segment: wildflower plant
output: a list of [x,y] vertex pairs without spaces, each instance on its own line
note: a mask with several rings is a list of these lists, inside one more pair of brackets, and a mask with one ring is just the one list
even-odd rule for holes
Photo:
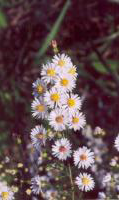
[[[40,122],[31,131],[31,141],[33,146],[38,153],[38,157],[42,157],[45,152],[52,159],[52,165],[50,162],[49,166],[55,166],[54,168],[63,179],[63,181],[68,177],[70,180],[70,187],[68,182],[62,189],[56,185],[56,188],[47,186],[49,181],[53,178],[57,182],[55,175],[52,174],[52,172],[48,171],[48,176],[46,177],[39,175],[38,169],[36,174],[35,171],[31,180],[31,189],[33,194],[37,195],[41,194],[44,199],[47,199],[46,195],[49,191],[53,191],[57,197],[53,199],[59,199],[66,198],[74,200],[77,195],[76,187],[81,191],[87,192],[94,189],[95,183],[92,175],[86,172],[87,168],[93,165],[94,161],[94,153],[90,149],[85,146],[81,147],[82,146],[78,145],[76,150],[73,143],[76,141],[72,141],[72,135],[76,130],[80,131],[86,124],[85,116],[81,110],[82,105],[82,101],[80,96],[74,92],[78,75],[76,66],[72,62],[71,58],[67,55],[63,53],[56,53],[51,60],[41,66],[40,76],[33,84],[33,91],[34,99],[31,105],[32,109],[32,115]],[[59,185],[62,185],[61,178],[59,178]],[[45,184],[41,184],[44,179]],[[70,193],[67,192],[67,186]]]

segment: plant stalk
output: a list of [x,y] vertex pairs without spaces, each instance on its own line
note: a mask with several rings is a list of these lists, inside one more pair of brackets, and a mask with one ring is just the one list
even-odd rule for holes
[[71,167],[69,163],[68,165],[69,171],[69,175],[71,184],[72,192],[72,200],[75,200],[75,197],[74,194],[75,196],[74,191],[74,185],[73,181]]

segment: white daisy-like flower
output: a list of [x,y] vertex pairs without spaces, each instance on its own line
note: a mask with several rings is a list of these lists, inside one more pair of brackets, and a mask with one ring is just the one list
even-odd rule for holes
[[6,185],[2,184],[0,184],[1,188],[0,186],[0,199],[3,200],[13,200],[14,198],[14,193],[11,188]]
[[50,189],[46,191],[45,194],[45,198],[48,200],[57,200],[58,195],[58,191],[57,191],[54,189]]
[[66,68],[68,68],[72,66],[71,58],[65,54],[63,53],[64,54],[59,54],[54,56],[52,60],[53,63],[61,69]]
[[61,69],[58,68],[58,73],[59,75],[66,74],[68,75],[66,76],[70,76],[72,79],[76,80],[78,75],[78,72],[77,74],[76,69],[77,71],[76,66],[71,65],[70,67],[65,67]]
[[46,132],[45,128],[41,125],[37,125],[39,126],[34,126],[36,127],[32,129],[31,132],[31,139],[32,143],[34,146],[35,147],[38,149],[39,149],[41,145],[45,145],[46,139]]
[[50,83],[54,83],[54,82],[57,78],[57,68],[53,63],[49,63],[45,65],[43,65],[41,72],[42,80],[44,80],[44,82],[48,83],[46,84]]
[[53,110],[52,110],[49,115],[49,118],[48,118],[50,126],[53,128],[54,128],[55,131],[61,131],[65,130],[67,125],[68,125],[68,116],[66,111],[62,109],[58,108],[57,108]]
[[71,146],[71,145],[68,139],[66,138],[62,138],[58,140],[57,140],[53,146],[52,144],[52,154],[60,160],[65,160],[69,157],[71,157],[71,151],[72,153]]
[[43,120],[46,116],[47,118],[47,107],[42,97],[41,96],[38,100],[36,97],[34,101],[33,101],[31,105],[32,109],[32,110],[33,114],[32,112],[33,117],[42,118]]
[[61,73],[63,74],[59,74],[59,75],[55,81],[55,87],[57,87],[60,91],[65,92],[72,91],[75,87],[76,84],[74,79],[66,73]]
[[47,87],[45,82],[39,78],[33,83],[33,94],[36,98],[37,97],[44,94],[45,92]]
[[95,153],[91,152],[91,150],[84,146],[83,147],[78,149],[79,150],[74,151],[73,158],[74,158],[74,162],[75,166],[78,166],[78,168],[82,168],[81,167],[86,169],[91,166],[94,162],[94,154]]
[[69,94],[67,93],[64,98],[64,103],[63,107],[66,109],[68,109],[66,110],[70,112],[69,113],[73,114],[76,110],[80,110],[81,106],[81,101],[80,97],[76,94],[70,93]]
[[108,173],[103,177],[102,182],[105,187],[106,183],[107,183],[111,181],[111,175],[112,174]]
[[39,195],[37,194],[42,193],[43,189],[43,188],[46,184],[47,183],[49,182],[49,178],[46,176],[41,176],[41,177],[38,175],[37,175],[31,179],[31,189],[34,194]]
[[98,199],[103,200],[106,198],[106,194],[103,192],[99,192],[98,195]]
[[119,133],[115,140],[114,145],[118,152],[119,150]]
[[115,156],[115,157],[111,159],[110,163],[110,167],[111,166],[113,167],[117,165],[118,157]]
[[70,129],[74,129],[74,131],[79,130],[85,126],[86,124],[85,116],[80,112],[76,111],[75,114],[70,117],[69,126]]
[[68,74],[74,79],[76,79],[78,75],[78,72],[77,74],[76,69],[77,71],[76,66],[71,66],[67,71]]
[[79,176],[76,177],[76,181],[75,182],[77,186],[78,186],[80,190],[87,192],[88,191],[93,190],[93,189],[95,185],[95,183],[93,179],[90,174],[84,173],[80,173]]
[[51,91],[46,91],[46,93],[44,95],[44,101],[46,102],[47,106],[50,106],[48,107],[53,108],[59,106],[60,106],[61,108],[64,97],[64,94],[60,93],[62,92],[57,89],[58,88],[53,87],[49,90]]

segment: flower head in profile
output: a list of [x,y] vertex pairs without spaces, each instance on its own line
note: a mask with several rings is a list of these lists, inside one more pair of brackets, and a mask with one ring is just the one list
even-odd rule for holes
[[36,147],[38,149],[39,149],[41,145],[45,145],[46,139],[46,132],[45,128],[41,125],[37,125],[39,126],[34,126],[36,127],[32,129],[31,132],[31,140],[35,148]]
[[46,90],[47,87],[45,82],[39,78],[33,83],[33,95],[36,97],[38,97],[44,94]]
[[71,156],[71,151],[72,153],[71,146],[71,145],[68,139],[66,138],[62,138],[58,140],[57,140],[53,146],[52,147],[52,154],[60,160],[66,160],[67,158]]
[[93,179],[90,174],[84,173],[80,173],[79,176],[76,177],[76,181],[75,182],[79,189],[86,192],[92,190],[94,188],[95,184],[94,180]]
[[48,115],[47,111],[47,107],[42,97],[38,98],[40,99],[36,98],[35,99],[32,103],[31,105],[33,114],[32,113],[33,117],[35,117],[45,119],[43,118],[47,117],[47,113]]
[[118,152],[119,150],[119,133],[115,140],[114,145]]
[[53,110],[52,110],[49,115],[49,118],[48,118],[50,126],[53,128],[54,128],[55,131],[61,131],[65,130],[68,123],[68,117],[66,111],[62,109],[58,108]]
[[38,175],[37,175],[31,179],[31,189],[34,194],[39,195],[37,194],[42,193],[43,189],[44,186],[49,182],[49,178],[46,176],[41,176],[41,177]]
[[85,126],[86,124],[85,116],[81,113],[81,112],[77,111],[74,113],[75,114],[71,116],[69,122],[69,127],[70,129],[74,129],[74,131],[79,130]]
[[78,75],[76,71],[76,66],[71,66],[67,71],[68,75],[72,77],[74,79],[76,79]]
[[102,200],[106,199],[106,194],[103,192],[99,192],[98,195],[98,199]]
[[112,174],[108,173],[103,177],[102,182],[104,186],[111,181],[111,175]]
[[94,154],[95,153],[91,152],[91,150],[84,146],[83,147],[78,149],[79,150],[74,151],[73,158],[74,158],[74,162],[75,166],[78,166],[78,168],[82,168],[81,167],[86,169],[91,166],[94,162]]

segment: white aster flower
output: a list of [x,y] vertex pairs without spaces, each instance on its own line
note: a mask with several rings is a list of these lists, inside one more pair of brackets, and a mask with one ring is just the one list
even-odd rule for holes
[[114,145],[118,152],[119,150],[119,133],[115,140]]
[[57,87],[59,91],[60,89],[62,92],[66,92],[71,91],[74,89],[76,84],[74,79],[66,73],[63,73],[59,75],[55,81],[55,87]]
[[55,131],[61,131],[65,130],[68,123],[68,116],[65,110],[59,108],[55,108],[57,109],[52,110],[49,115],[49,118],[48,118],[50,126],[53,128],[54,128]]
[[6,185],[2,184],[0,184],[1,188],[0,186],[0,199],[3,200],[13,200],[14,198],[14,193],[11,188]]
[[57,140],[53,146],[52,144],[52,154],[60,160],[65,160],[69,157],[71,157],[71,151],[72,153],[71,149],[71,145],[68,139],[66,138],[62,138],[58,140]]
[[46,116],[47,118],[47,107],[45,103],[44,102],[43,98],[41,96],[39,99],[35,98],[35,99],[32,103],[31,105],[32,109],[33,114],[32,112],[33,117],[42,118],[43,120]]
[[98,199],[103,200],[106,198],[106,194],[103,192],[99,192],[98,195]]
[[94,131],[94,135],[103,135],[101,136],[105,135],[105,133],[103,129],[97,126]]
[[93,179],[90,174],[84,173],[80,173],[79,176],[76,177],[76,181],[75,182],[77,186],[78,186],[80,190],[85,191],[87,191],[85,192],[89,191],[93,189],[95,184]]
[[33,93],[35,97],[37,97],[44,94],[46,90],[46,83],[42,80],[39,78],[33,83]]
[[64,98],[63,96],[65,96],[61,93],[62,92],[57,89],[58,88],[53,87],[49,90],[51,91],[46,91],[46,93],[44,95],[44,100],[49,107],[52,108],[59,106],[61,106]]
[[76,71],[76,66],[71,66],[67,71],[68,74],[74,79],[76,79],[78,75]]
[[115,165],[116,167],[118,158],[117,157],[113,157],[115,158],[112,158],[110,162],[110,166],[114,167]]
[[73,79],[76,80],[76,79],[78,75],[79,74],[75,71],[77,71],[76,66],[70,65],[72,66],[62,68],[62,70],[59,70],[59,75],[63,74],[67,74],[69,76]]
[[86,125],[86,121],[84,115],[80,112],[76,111],[78,112],[74,112],[76,113],[70,117],[69,126],[70,129],[74,129],[74,131],[79,130],[85,126]]
[[81,167],[86,169],[91,166],[94,162],[94,154],[95,153],[91,152],[91,150],[84,146],[83,147],[78,149],[79,150],[74,151],[73,157],[74,159],[74,163],[76,167],[78,164],[78,168],[82,168]]
[[37,125],[39,126],[34,126],[36,127],[32,129],[31,132],[31,140],[35,148],[36,147],[38,149],[39,149],[41,145],[45,145],[46,139],[46,132],[45,128],[41,125]]
[[57,200],[58,194],[58,192],[57,191],[53,189],[50,189],[46,191],[45,194],[45,198],[48,200]]
[[80,97],[76,94],[71,93],[69,94],[67,93],[64,98],[64,106],[62,106],[66,109],[68,109],[66,110],[70,112],[69,113],[73,114],[73,112],[77,111],[75,110],[80,110],[81,106],[81,101]]
[[105,187],[106,183],[110,182],[111,180],[111,174],[109,173],[107,173],[103,178],[102,182]]
[[49,179],[47,176],[41,176],[41,177],[38,175],[37,175],[31,179],[31,189],[34,194],[39,195],[37,194],[42,193],[43,189],[44,186],[48,183]]
[[45,65],[43,65],[41,72],[42,80],[44,80],[44,82],[48,83],[46,84],[50,83],[54,83],[54,82],[57,78],[57,68],[53,63],[49,63]]
[[64,54],[59,54],[54,56],[52,60],[53,63],[61,69],[66,68],[68,68],[72,66],[72,63],[70,57],[69,57],[63,53]]

